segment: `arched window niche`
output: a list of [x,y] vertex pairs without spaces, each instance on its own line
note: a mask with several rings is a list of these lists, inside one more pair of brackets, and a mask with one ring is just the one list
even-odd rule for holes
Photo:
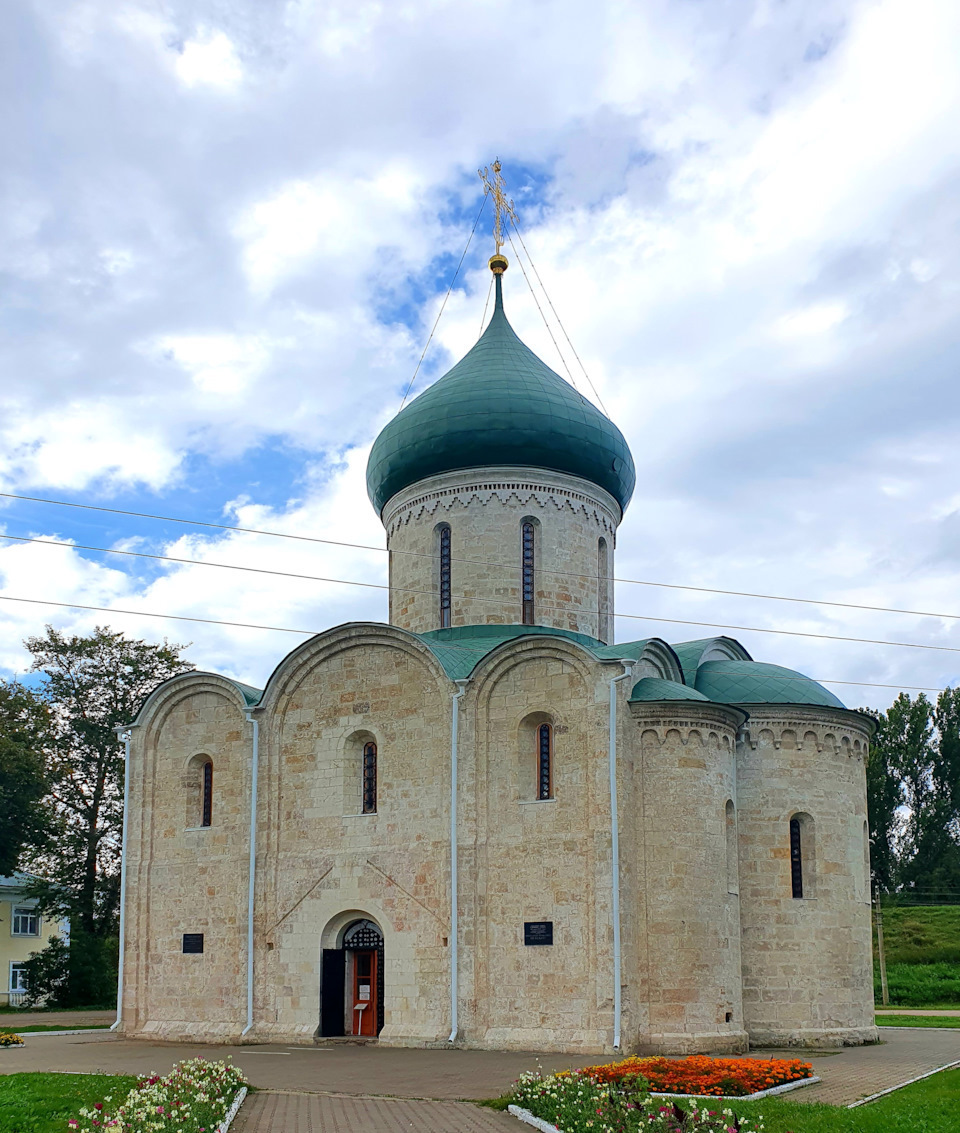
[[524,625],[536,625],[536,578],[539,537],[539,521],[532,517],[525,517],[521,522],[520,532],[521,572],[521,620]]
[[186,807],[185,824],[187,828],[210,828],[213,824],[214,811],[213,804],[213,761],[209,755],[201,753],[192,757],[188,764],[185,782],[186,788]]
[[810,899],[816,896],[816,853],[814,820],[807,812],[797,812],[789,818],[789,840],[790,882],[791,894],[794,899]]
[[451,576],[452,550],[452,538],[450,524],[442,523],[436,526],[438,570],[438,612],[440,628],[449,628],[452,624],[452,599]]
[[519,792],[521,801],[530,802],[547,802],[555,800],[555,723],[553,717],[547,713],[537,712],[529,715],[521,722],[518,737]]
[[352,733],[345,742],[343,754],[343,815],[349,816],[377,815],[379,803],[379,747],[377,737],[371,732],[365,730]]
[[598,540],[598,582],[597,605],[598,614],[597,631],[597,637],[602,640],[607,641],[611,635],[609,628],[610,606],[610,589],[611,585],[610,576],[609,553],[607,540],[602,537]]
[[728,894],[738,895],[739,891],[738,844],[736,809],[732,800],[728,800],[725,805],[725,837],[727,888]]

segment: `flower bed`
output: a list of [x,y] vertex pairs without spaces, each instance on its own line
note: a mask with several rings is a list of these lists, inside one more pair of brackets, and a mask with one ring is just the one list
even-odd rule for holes
[[646,1080],[639,1075],[627,1073],[615,1080],[600,1082],[583,1071],[571,1071],[545,1077],[538,1073],[528,1073],[521,1076],[514,1089],[512,1112],[522,1119],[543,1129],[544,1122],[566,1133],[665,1133],[760,1133],[763,1128],[762,1120],[739,1119],[730,1108],[708,1108],[691,1101],[685,1109],[674,1102],[650,1096]]
[[741,1097],[812,1077],[812,1065],[797,1059],[770,1059],[724,1058],[696,1055],[678,1059],[659,1057],[633,1057],[619,1062],[583,1068],[579,1073],[601,1083],[614,1083],[628,1076],[640,1075],[648,1082],[651,1092],[705,1096]]
[[234,1106],[240,1092],[246,1085],[240,1069],[224,1062],[210,1062],[200,1057],[176,1064],[168,1075],[145,1078],[114,1108],[112,1096],[88,1109],[81,1109],[79,1118],[68,1121],[69,1129],[77,1133],[101,1133],[105,1130],[122,1130],[126,1133],[215,1133]]
[[18,1047],[23,1045],[23,1038],[17,1033],[0,1029],[0,1048],[7,1047]]

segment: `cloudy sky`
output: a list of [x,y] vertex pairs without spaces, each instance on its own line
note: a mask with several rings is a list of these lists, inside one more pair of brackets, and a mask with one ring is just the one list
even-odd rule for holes
[[[178,518],[382,547],[384,534],[363,490],[370,442],[398,408],[483,199],[476,169],[499,154],[532,259],[602,401],[629,439],[638,467],[638,488],[618,538],[619,578],[932,612],[935,618],[619,583],[617,637],[685,640],[714,631],[658,619],[729,626],[755,657],[802,669],[818,679],[896,686],[830,685],[849,704],[887,705],[901,686],[941,688],[960,676],[959,620],[960,538],[960,7],[952,0],[628,0],[412,0],[405,4],[342,0],[27,0],[2,7],[0,203],[0,492],[171,517],[162,521],[0,497],[0,534],[70,546],[0,540],[0,596],[66,606],[0,601],[0,673],[23,673],[29,659],[19,642],[48,623],[79,633],[103,623],[146,638],[189,642],[192,661],[259,685],[301,635],[67,608],[81,604],[313,631],[353,619],[386,619],[384,552],[183,525]],[[433,381],[477,339],[487,293],[491,238],[485,214],[413,391]],[[517,267],[506,276],[508,313],[519,333],[551,366],[566,372]],[[81,550],[82,545],[374,584],[362,587]],[[761,632],[765,629],[920,644],[924,649]],[[558,331],[573,374],[593,397]]]

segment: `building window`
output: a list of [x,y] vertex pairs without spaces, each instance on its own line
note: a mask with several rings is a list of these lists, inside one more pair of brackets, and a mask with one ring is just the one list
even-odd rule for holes
[[208,827],[212,826],[212,789],[213,769],[212,762],[208,760],[202,765],[201,786],[201,827]]
[[377,813],[377,745],[373,742],[368,742],[363,746],[362,767],[362,814]]
[[535,624],[535,610],[534,606],[535,592],[535,528],[533,522],[525,521],[522,525],[522,623],[526,625]]
[[439,527],[439,600],[440,628],[447,628],[451,627],[451,530],[448,524],[444,524]]
[[801,824],[799,818],[792,818],[789,823],[790,841],[790,855],[792,894],[793,898],[798,899],[803,898],[803,868],[801,834]]
[[552,798],[552,729],[550,724],[544,723],[537,728],[537,765],[538,769],[537,784],[537,799],[544,800]]
[[35,937],[40,935],[40,915],[37,909],[24,907],[14,907],[12,917],[12,936],[28,936]]
[[11,962],[9,972],[9,990],[11,994],[22,994],[27,991],[26,974],[26,965],[22,962]]

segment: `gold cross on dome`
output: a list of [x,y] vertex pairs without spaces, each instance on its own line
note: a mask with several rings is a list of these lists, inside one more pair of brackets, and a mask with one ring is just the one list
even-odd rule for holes
[[492,181],[490,175],[490,170],[486,167],[477,171],[483,183],[485,195],[489,195],[493,197],[495,209],[494,232],[494,238],[496,246],[496,254],[499,255],[504,242],[503,227],[503,217],[516,221],[513,201],[507,198],[504,189],[504,181],[501,174],[501,163],[497,158],[492,165]]

